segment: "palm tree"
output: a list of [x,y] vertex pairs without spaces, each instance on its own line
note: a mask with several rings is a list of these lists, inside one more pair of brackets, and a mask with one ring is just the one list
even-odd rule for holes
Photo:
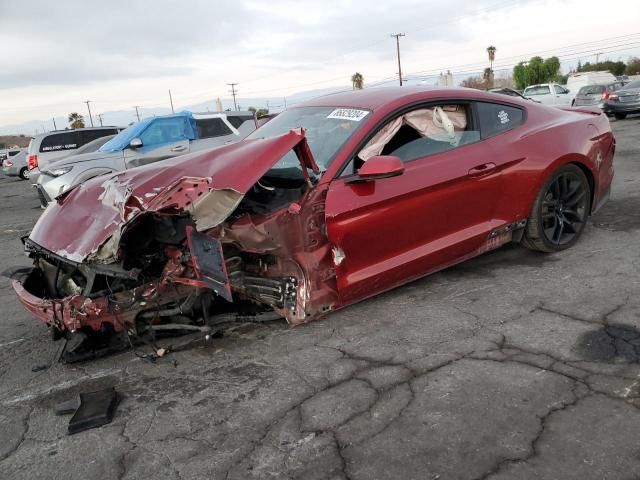
[[78,113],[77,112],[73,112],[68,115],[68,121],[72,129],[83,128],[85,127],[84,121],[84,117]]
[[357,72],[352,75],[351,79],[354,91],[356,89],[363,89],[364,81],[363,75]]
[[497,49],[495,46],[491,45],[486,49],[487,51],[490,63],[490,68],[489,87],[493,87],[493,65],[495,58],[495,53]]

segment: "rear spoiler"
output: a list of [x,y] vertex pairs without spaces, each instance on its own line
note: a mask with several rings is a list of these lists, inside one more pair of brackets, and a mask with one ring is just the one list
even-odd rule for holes
[[577,112],[589,114],[598,116],[603,114],[602,110],[596,107],[583,106],[575,107],[568,106],[564,107],[558,107],[562,110],[572,112]]

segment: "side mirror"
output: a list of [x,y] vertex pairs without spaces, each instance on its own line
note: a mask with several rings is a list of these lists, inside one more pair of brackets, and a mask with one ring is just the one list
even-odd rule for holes
[[401,175],[404,171],[404,165],[399,157],[391,155],[381,155],[370,157],[358,171],[358,177],[362,180],[370,180],[381,179]]
[[135,149],[140,148],[143,146],[143,142],[142,141],[139,137],[134,137],[129,143],[128,147],[132,149]]

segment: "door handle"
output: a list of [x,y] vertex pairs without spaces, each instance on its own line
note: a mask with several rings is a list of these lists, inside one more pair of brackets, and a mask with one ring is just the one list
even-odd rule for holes
[[481,165],[480,165],[473,168],[468,171],[468,176],[473,177],[480,177],[488,174],[493,171],[496,167],[496,163],[486,163]]
[[172,152],[180,152],[186,150],[186,147],[183,145],[179,145],[172,148],[171,149]]

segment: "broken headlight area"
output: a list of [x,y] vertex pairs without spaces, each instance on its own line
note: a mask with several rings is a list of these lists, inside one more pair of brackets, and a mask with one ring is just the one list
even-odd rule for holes
[[[244,251],[232,240],[223,243],[212,235],[221,233],[221,229],[214,229],[206,234],[197,231],[189,214],[142,213],[124,229],[119,243],[117,263],[75,262],[43,248],[26,238],[25,249],[33,260],[33,267],[13,275],[14,286],[23,305],[33,314],[52,328],[55,336],[73,339],[65,350],[66,360],[82,359],[126,347],[132,342],[152,343],[157,336],[198,332],[208,335],[223,325],[237,321],[256,321],[286,317],[297,309],[298,295],[297,264],[272,254]],[[255,201],[250,195],[248,201],[238,208],[249,209],[248,203]]]

